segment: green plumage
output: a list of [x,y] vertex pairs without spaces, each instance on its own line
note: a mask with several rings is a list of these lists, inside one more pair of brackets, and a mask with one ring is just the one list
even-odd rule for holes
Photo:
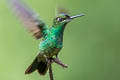
[[58,26],[50,28],[49,31],[48,35],[46,35],[45,39],[40,43],[39,47],[40,51],[44,51],[46,53],[44,53],[47,57],[51,57],[57,54],[58,53],[53,52],[57,50],[59,51],[62,47],[63,37],[64,25],[60,25],[62,26]]
[[22,0],[8,0],[11,2],[9,2],[11,6],[11,7],[15,13],[16,15],[24,25],[27,30],[32,33],[33,36],[37,39],[43,38],[39,45],[39,53],[38,55],[33,62],[27,69],[25,72],[25,74],[28,74],[34,72],[35,70],[39,70],[38,71],[41,75],[45,75],[47,71],[49,66],[48,67],[48,63],[47,59],[51,59],[54,56],[58,57],[57,56],[59,52],[62,48],[63,44],[63,35],[66,24],[68,23],[75,18],[82,16],[84,16],[84,14],[82,14],[74,16],[69,16],[67,12],[64,10],[62,9],[64,8],[59,8],[58,15],[53,21],[53,23],[52,27],[48,28],[46,24],[40,19],[39,19],[38,15],[29,8],[28,7],[25,3],[22,2]]
[[[39,49],[40,51],[37,57],[32,64],[32,66],[30,64],[30,66],[26,71],[25,73],[27,74],[32,72],[36,70],[37,69],[39,73],[42,75],[44,75],[46,73],[47,69],[48,69],[47,64],[46,58],[52,58],[55,54],[57,56],[59,51],[61,50],[63,45],[62,46],[63,40],[63,32],[66,24],[60,24],[62,25],[54,26],[54,25],[46,32],[47,34],[40,43],[39,45]],[[37,60],[39,65],[39,67],[32,67],[35,65],[37,65],[36,62]],[[36,69],[34,69],[33,71],[33,68],[35,68],[37,68]]]

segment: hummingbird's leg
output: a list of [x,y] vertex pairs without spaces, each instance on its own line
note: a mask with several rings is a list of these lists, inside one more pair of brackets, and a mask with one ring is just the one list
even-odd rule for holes
[[61,62],[58,57],[58,54],[54,55],[57,57],[55,58],[51,58],[51,63],[55,62],[57,64],[63,67],[64,68],[68,68],[68,65]]
[[51,60],[50,59],[46,57],[47,65],[49,67],[51,63]]
[[58,60],[58,54],[55,55]]
[[48,68],[50,65],[51,64],[55,61],[51,60],[54,58],[46,58]]
[[53,62],[54,62],[59,65],[63,67],[64,68],[68,68],[68,65],[63,63],[57,58],[52,58]]

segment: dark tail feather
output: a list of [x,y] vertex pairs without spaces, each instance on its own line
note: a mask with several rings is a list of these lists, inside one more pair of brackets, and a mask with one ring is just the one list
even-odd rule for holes
[[39,74],[44,75],[45,75],[48,69],[47,63],[43,62],[40,62],[37,69],[39,73]]
[[39,63],[37,58],[36,57],[35,59],[31,65],[26,69],[25,74],[29,74],[35,71],[35,70],[39,70],[38,71],[40,75],[45,75],[48,69],[47,65],[47,61],[46,63],[41,61]]

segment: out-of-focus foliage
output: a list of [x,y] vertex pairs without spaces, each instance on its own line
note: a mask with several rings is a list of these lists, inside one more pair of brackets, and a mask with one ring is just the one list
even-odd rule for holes
[[[120,80],[120,11],[119,0],[25,0],[35,11],[39,13],[42,18],[48,25],[52,25],[52,21],[55,16],[55,8],[58,4],[70,10],[72,16],[81,13],[87,14],[86,15],[86,16],[74,20],[70,23],[67,26],[64,33],[64,46],[62,50],[59,55],[59,57],[63,62],[68,64],[70,68],[66,69],[62,69],[59,65],[53,64],[54,74],[55,80]],[[23,25],[17,20],[15,16],[8,7],[7,5],[8,5],[5,0],[0,0],[0,80],[49,80],[49,78],[48,74],[45,76],[41,76],[35,72],[32,74],[28,75],[24,75],[24,71],[33,60],[37,54],[39,50],[38,49],[39,40],[37,41],[32,38],[28,32],[24,30]]]

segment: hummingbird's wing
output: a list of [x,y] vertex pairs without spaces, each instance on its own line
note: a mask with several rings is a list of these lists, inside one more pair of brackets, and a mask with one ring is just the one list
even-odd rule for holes
[[28,31],[32,33],[35,38],[38,39],[42,37],[46,37],[44,36],[48,33],[47,32],[48,29],[46,25],[42,20],[38,19],[38,15],[34,12],[33,13],[32,9],[29,8],[26,4],[21,1],[23,0],[9,0],[9,3],[11,7],[16,15],[24,25],[24,26]]
[[68,10],[69,9],[67,9],[63,7],[58,5],[56,9],[56,15],[63,14],[68,14],[66,15],[70,14]]

